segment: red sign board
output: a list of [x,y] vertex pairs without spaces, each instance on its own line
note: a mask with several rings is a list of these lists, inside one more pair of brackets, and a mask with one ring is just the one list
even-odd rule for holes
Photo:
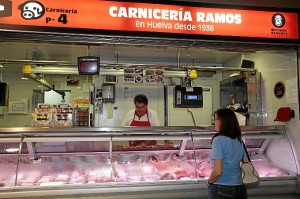
[[298,12],[287,12],[265,11],[197,7],[157,4],[121,2],[98,0],[40,0],[36,1],[16,0],[0,0],[0,25],[20,25],[28,27],[29,31],[32,27],[37,28],[49,27],[70,28],[92,30],[109,30],[126,31],[149,32],[156,32],[199,35],[226,36],[246,37],[280,39],[299,39]]

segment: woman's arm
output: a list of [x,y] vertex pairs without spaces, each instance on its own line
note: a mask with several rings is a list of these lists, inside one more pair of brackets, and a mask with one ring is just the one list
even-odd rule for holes
[[213,183],[221,177],[223,169],[223,160],[221,159],[216,159],[212,160],[214,161],[214,167],[209,178],[208,179],[208,183],[209,185]]

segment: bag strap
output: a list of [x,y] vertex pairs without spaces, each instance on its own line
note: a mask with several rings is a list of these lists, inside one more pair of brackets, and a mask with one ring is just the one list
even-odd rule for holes
[[250,157],[247,150],[247,149],[243,140],[241,140],[245,151],[247,155],[248,160],[249,160],[250,163],[251,161]]

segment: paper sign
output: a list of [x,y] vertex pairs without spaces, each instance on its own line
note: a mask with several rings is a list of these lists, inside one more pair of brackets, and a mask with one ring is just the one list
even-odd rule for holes
[[298,103],[298,93],[297,78],[293,78],[295,79],[286,80],[286,102],[287,104]]

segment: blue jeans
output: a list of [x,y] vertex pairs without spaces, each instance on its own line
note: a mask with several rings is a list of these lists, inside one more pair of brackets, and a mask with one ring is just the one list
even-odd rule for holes
[[209,186],[208,187],[208,199],[247,199],[247,190],[245,186],[246,185],[229,186],[223,185],[213,184]]

